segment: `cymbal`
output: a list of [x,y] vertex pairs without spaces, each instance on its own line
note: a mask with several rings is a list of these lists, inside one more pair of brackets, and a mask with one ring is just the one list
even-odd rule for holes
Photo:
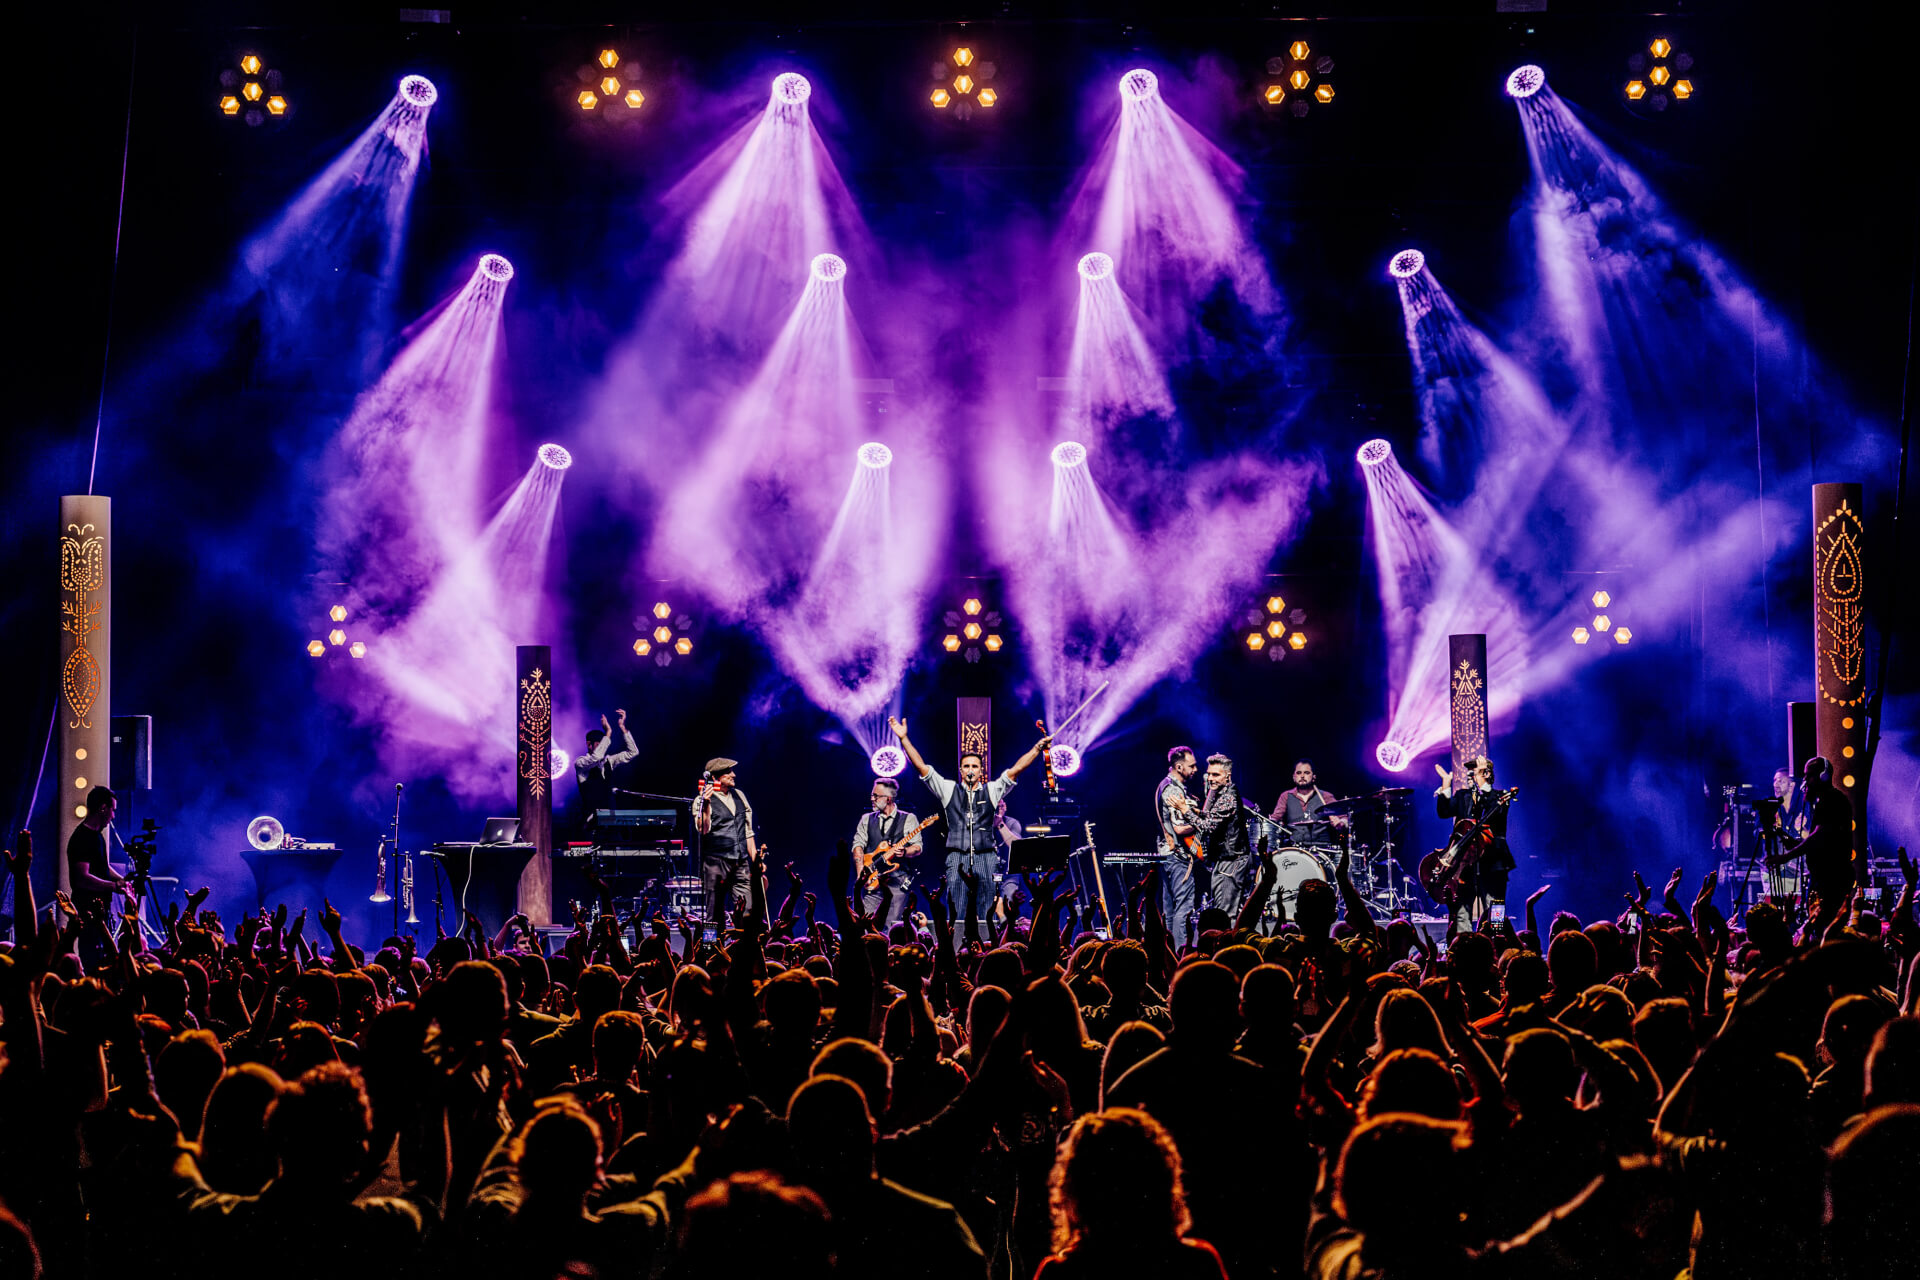
[[1326,801],[1311,816],[1325,815],[1334,816],[1350,814],[1372,805],[1375,799],[1371,796],[1359,796]]

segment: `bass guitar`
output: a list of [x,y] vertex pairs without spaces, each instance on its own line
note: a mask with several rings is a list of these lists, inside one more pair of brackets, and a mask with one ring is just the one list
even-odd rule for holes
[[1113,931],[1113,923],[1110,915],[1104,890],[1104,878],[1095,844],[1093,832],[1094,824],[1091,820],[1083,823],[1087,850],[1095,878],[1096,896],[1102,918],[1106,921],[1110,936]]
[[1418,867],[1418,877],[1423,888],[1437,902],[1449,906],[1458,906],[1463,877],[1467,869],[1476,864],[1493,843],[1492,818],[1505,811],[1517,796],[1519,787],[1493,794],[1491,807],[1478,818],[1456,818],[1448,844],[1424,857]]
[[940,820],[943,815],[936,813],[924,819],[909,833],[896,842],[884,842],[869,853],[862,856],[863,860],[858,873],[867,892],[878,892],[881,877],[893,868],[894,860],[890,855],[898,847],[902,848],[910,844],[912,840]]

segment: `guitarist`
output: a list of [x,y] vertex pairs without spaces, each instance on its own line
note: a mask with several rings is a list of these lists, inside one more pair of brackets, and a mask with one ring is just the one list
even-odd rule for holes
[[[862,877],[862,909],[868,916],[876,916],[885,904],[886,917],[878,923],[884,933],[903,918],[912,877],[901,860],[920,856],[924,846],[915,816],[898,807],[899,784],[894,778],[875,778],[869,796],[874,809],[859,818],[853,840],[857,871]],[[878,887],[866,889],[864,874],[883,846],[888,851],[881,856],[883,864]]]
[[1194,820],[1198,807],[1186,786],[1198,769],[1196,753],[1187,745],[1177,745],[1168,751],[1168,771],[1155,790],[1154,805],[1160,833],[1160,845],[1166,856],[1162,866],[1162,907],[1175,948],[1186,946],[1196,898],[1196,868],[1201,860],[1202,847]]
[[1489,758],[1475,755],[1462,764],[1461,777],[1443,772],[1442,786],[1435,791],[1437,816],[1448,821],[1485,818],[1492,840],[1460,873],[1460,892],[1451,914],[1455,931],[1475,930],[1489,918],[1496,903],[1504,908],[1509,875],[1516,864],[1506,839],[1508,814],[1496,801],[1494,766]]

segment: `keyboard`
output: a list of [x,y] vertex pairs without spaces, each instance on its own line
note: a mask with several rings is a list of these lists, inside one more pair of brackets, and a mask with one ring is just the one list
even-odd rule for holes
[[614,809],[595,809],[587,825],[597,834],[616,832],[623,834],[646,832],[672,832],[677,823],[677,812],[672,810]]
[[1149,851],[1108,851],[1100,855],[1102,865],[1158,865],[1164,862],[1167,856],[1164,851],[1153,850]]

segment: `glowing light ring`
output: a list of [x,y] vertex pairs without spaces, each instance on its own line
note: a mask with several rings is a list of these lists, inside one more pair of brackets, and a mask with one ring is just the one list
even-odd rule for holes
[[829,283],[843,280],[847,273],[847,265],[844,259],[832,253],[822,253],[811,259],[810,272],[814,279]]
[[513,279],[514,269],[510,261],[502,255],[489,253],[482,256],[479,263],[479,270],[489,279],[503,283]]
[[1389,442],[1382,438],[1373,438],[1362,444],[1356,454],[1356,458],[1361,466],[1370,468],[1382,464],[1392,456],[1392,448]]
[[1533,64],[1525,64],[1515,69],[1506,79],[1505,88],[1508,94],[1517,99],[1522,99],[1532,96],[1546,85],[1546,78],[1543,68]]
[[247,837],[251,845],[257,850],[265,851],[283,847],[285,839],[284,827],[277,819],[271,816],[263,815],[252,820],[247,827]]
[[790,72],[776,77],[772,84],[772,93],[776,100],[791,104],[800,104],[806,102],[811,94],[811,84],[802,74]]
[[555,442],[541,445],[537,452],[538,460],[550,469],[561,471],[568,469],[574,462],[569,450]]
[[869,469],[879,470],[889,467],[893,459],[893,452],[885,443],[869,442],[862,445],[857,452],[857,459],[860,465]]
[[1416,249],[1408,249],[1397,253],[1390,261],[1388,269],[1390,276],[1396,279],[1407,279],[1417,275],[1424,269],[1425,263],[1424,253]]
[[427,78],[418,74],[405,76],[399,83],[398,90],[400,96],[413,105],[424,108],[430,107],[437,101],[438,93],[436,86]]
[[1051,761],[1054,774],[1059,777],[1073,776],[1081,769],[1082,759],[1077,749],[1067,744],[1055,744],[1051,750]]
[[1119,91],[1123,98],[1132,101],[1143,101],[1157,95],[1158,89],[1157,75],[1148,69],[1136,68],[1125,73],[1119,80]]
[[870,757],[870,766],[876,776],[890,778],[896,777],[906,769],[907,758],[903,750],[897,746],[887,745],[875,750]]
[[1073,441],[1063,441],[1053,447],[1049,455],[1054,466],[1064,469],[1083,465],[1087,457],[1087,449],[1083,444]]
[[557,744],[551,747],[550,762],[550,779],[556,781],[563,777],[571,768],[572,760],[569,754]]
[[1392,772],[1399,772],[1405,769],[1411,761],[1411,754],[1403,744],[1390,740],[1384,740],[1377,746],[1375,754],[1377,762],[1384,768]]
[[1079,260],[1077,269],[1080,275],[1086,280],[1097,280],[1106,278],[1112,275],[1114,268],[1113,260],[1107,253],[1095,251],[1086,254]]

